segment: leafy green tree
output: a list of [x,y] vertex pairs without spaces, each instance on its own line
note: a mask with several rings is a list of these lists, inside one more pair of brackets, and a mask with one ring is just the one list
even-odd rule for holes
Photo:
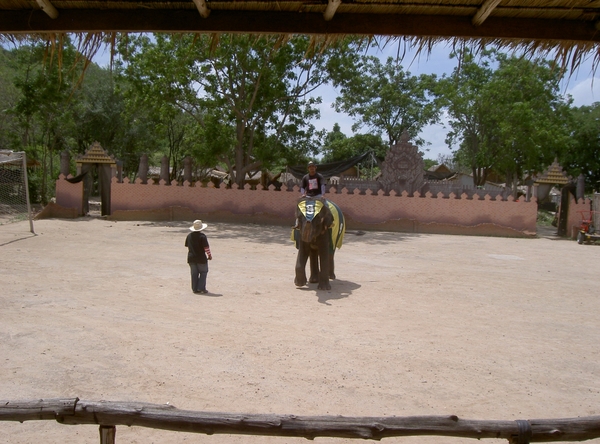
[[485,91],[491,80],[493,72],[490,66],[489,53],[485,52],[480,63],[477,63],[473,54],[467,51],[461,54],[452,54],[451,57],[461,56],[461,63],[453,72],[450,77],[444,77],[438,82],[437,93],[448,113],[450,129],[446,137],[446,142],[450,148],[459,145],[455,153],[456,162],[468,167],[472,173],[475,187],[485,184],[489,170],[494,165],[495,155],[492,147],[486,145],[485,140],[489,139],[487,134],[491,129],[485,117],[491,113],[493,104],[485,99]]
[[565,101],[560,93],[561,72],[556,66],[544,60],[529,60],[519,57],[497,54],[498,67],[487,90],[486,98],[494,105],[487,117],[493,124],[493,132],[487,133],[488,139],[486,143],[496,149],[497,156],[496,169],[505,174],[507,186],[513,186],[516,196],[516,187],[522,178],[550,164],[562,150],[570,146],[571,142],[569,132],[569,103]]
[[319,114],[317,107],[319,100],[308,95],[326,81],[324,66],[328,51],[312,51],[308,37],[224,35],[217,40],[209,36],[182,35],[170,36],[160,34],[152,37],[142,36],[130,40],[129,44],[120,48],[125,63],[124,74],[136,89],[156,102],[168,103],[189,114],[200,128],[194,134],[204,136],[200,143],[204,159],[224,162],[235,183],[243,185],[246,174],[276,163],[283,157],[293,163],[311,152],[316,154],[318,149],[315,139],[315,128],[309,122]]
[[322,162],[326,163],[346,160],[368,152],[372,153],[372,157],[360,166],[360,174],[364,176],[370,176],[379,171],[380,164],[389,148],[379,135],[367,134],[359,134],[349,137],[342,133],[339,124],[335,123],[332,132],[327,133],[324,140]]
[[588,192],[600,190],[600,102],[596,102],[589,106],[584,106],[572,109],[572,130],[571,135],[573,142],[571,149],[565,150],[559,158],[561,163],[572,176],[576,177],[580,174],[584,174],[586,181],[586,188]]
[[428,170],[430,168],[433,166],[439,165],[437,164],[439,163],[435,160],[427,158],[425,158],[423,159],[424,163],[424,169]]
[[351,137],[344,136],[343,138],[335,139],[328,139],[332,133],[328,133],[323,149],[324,154],[323,159],[324,162],[332,162],[345,160],[365,153],[366,152],[371,152],[379,162],[384,160],[388,148],[387,144],[383,141],[379,135],[367,134],[357,134]]
[[459,164],[470,167],[476,187],[485,184],[490,168],[505,175],[507,184],[515,187],[526,174],[539,170],[550,163],[568,143],[568,127],[569,103],[563,100],[559,91],[560,71],[544,60],[529,60],[492,51],[483,51],[481,61],[477,63],[473,54],[467,51],[461,54],[461,62],[449,78],[440,80],[438,91],[448,112],[451,130],[447,136],[447,143],[451,148],[455,147],[455,159]]
[[[52,192],[51,181],[57,177],[59,168],[58,156],[61,151],[67,150],[74,154],[82,153],[95,141],[99,141],[108,152],[123,162],[124,172],[133,179],[137,171],[141,154],[146,153],[159,159],[161,153],[171,154],[179,162],[183,151],[193,144],[195,136],[188,130],[184,138],[179,128],[186,120],[189,129],[191,119],[178,109],[171,114],[138,99],[135,94],[129,94],[132,87],[119,76],[114,76],[111,71],[90,63],[83,77],[84,60],[67,38],[61,47],[36,39],[31,39],[13,49],[0,51],[0,96],[3,106],[0,116],[0,147],[27,151],[29,157],[35,158],[42,166],[31,173],[30,182],[39,184],[31,198],[47,201]],[[180,169],[178,162],[173,174]]]
[[17,148],[14,137],[18,123],[12,110],[19,98],[19,92],[14,83],[18,70],[16,64],[14,53],[5,49],[0,46],[0,149],[7,150]]
[[413,76],[391,57],[383,65],[378,57],[363,55],[350,50],[345,53],[337,56],[336,63],[330,63],[330,74],[334,85],[340,89],[340,95],[335,102],[335,109],[339,112],[345,112],[355,120],[352,131],[356,131],[363,127],[374,133],[387,138],[390,147],[399,141],[402,134],[406,131],[411,139],[420,147],[426,142],[418,136],[424,126],[437,122],[439,114],[439,106],[429,93],[435,86],[436,77],[428,75]]
[[193,118],[187,114],[167,103],[163,103],[154,110],[153,117],[157,123],[156,130],[164,139],[163,146],[167,148],[166,156],[170,159],[171,167],[170,181],[177,178],[182,179],[184,157],[188,155],[192,157],[200,160],[195,166],[205,171],[210,164],[204,160],[201,152],[202,146],[197,142],[205,137],[198,137],[196,133],[197,125]]
[[[15,81],[15,85],[19,92],[19,98],[11,111],[18,121],[20,143],[30,157],[36,158],[41,164],[41,177],[40,194],[39,199],[46,204],[51,193],[49,180],[57,177],[59,168],[58,153],[69,145],[71,123],[70,102],[74,89],[78,85],[82,66],[77,64],[78,54],[67,38],[62,48],[57,48],[45,42],[35,41],[14,50],[19,69]],[[31,200],[37,200],[34,195]]]
[[341,130],[341,128],[338,123],[335,123],[331,132],[328,132],[324,138],[322,150],[323,158],[323,163],[332,162],[352,157],[345,149],[347,137]]
[[74,92],[71,102],[72,122],[73,122],[72,135],[75,145],[70,149],[76,153],[84,153],[94,141],[98,141],[104,149],[118,160],[123,162],[124,175],[133,179],[138,169],[140,156],[145,153],[152,154],[159,149],[160,143],[156,122],[150,117],[148,110],[140,106],[136,106],[129,101],[125,93],[128,88],[120,79],[107,69],[101,68],[93,64],[87,70],[80,89]]

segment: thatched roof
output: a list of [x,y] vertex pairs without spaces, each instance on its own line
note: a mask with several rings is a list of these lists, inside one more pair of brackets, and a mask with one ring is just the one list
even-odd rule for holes
[[596,67],[600,56],[600,0],[410,0],[257,0],[196,0],[180,1],[156,0],[0,0],[0,34],[12,37],[25,34],[41,34],[79,33],[89,39],[90,33],[103,36],[124,32],[165,32],[305,34],[332,37],[345,35],[384,36],[406,39],[410,44],[426,48],[439,41],[489,43],[504,47],[515,47],[527,51],[554,51],[557,56],[564,59],[566,55],[577,61],[584,55],[593,55]]

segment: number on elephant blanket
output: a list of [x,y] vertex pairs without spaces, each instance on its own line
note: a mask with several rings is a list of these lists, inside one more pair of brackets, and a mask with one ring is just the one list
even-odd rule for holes
[[323,207],[323,203],[319,200],[306,199],[299,202],[298,207],[299,209],[305,217],[308,222],[312,222],[315,216],[320,212]]

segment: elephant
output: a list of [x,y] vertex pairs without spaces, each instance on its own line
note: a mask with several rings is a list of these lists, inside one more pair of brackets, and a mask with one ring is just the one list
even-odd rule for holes
[[306,285],[307,281],[305,268],[307,261],[310,257],[310,283],[318,283],[318,289],[325,290],[331,290],[329,279],[335,279],[334,266],[334,254],[336,248],[341,248],[345,231],[345,222],[342,212],[336,204],[328,200],[321,199],[301,198],[296,208],[297,226],[292,232],[292,240],[296,241],[296,246],[298,250],[294,284],[299,287]]

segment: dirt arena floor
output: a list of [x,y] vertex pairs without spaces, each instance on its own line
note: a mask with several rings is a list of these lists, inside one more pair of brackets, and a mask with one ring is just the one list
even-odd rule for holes
[[[296,252],[287,227],[210,223],[206,231],[214,257],[208,276],[209,295],[192,294],[184,244],[190,222],[113,222],[94,217],[75,220],[35,220],[36,237],[30,233],[27,221],[0,226],[0,400],[78,397],[88,401],[134,401],[173,405],[180,409],[215,412],[363,416],[455,415],[467,419],[494,420],[539,419],[600,415],[600,247],[547,236],[524,239],[350,231],[336,257],[337,278],[329,291],[318,291],[315,284],[297,289],[293,283]],[[0,443],[99,443],[98,426],[65,426],[52,421],[29,421],[24,423],[0,422]],[[117,426],[116,443],[294,444],[308,441],[302,438],[290,438],[192,434]],[[384,439],[385,443],[475,443],[473,439],[414,437]],[[361,441],[317,437],[316,443],[339,444]],[[483,440],[488,443],[507,443],[503,440]]]

